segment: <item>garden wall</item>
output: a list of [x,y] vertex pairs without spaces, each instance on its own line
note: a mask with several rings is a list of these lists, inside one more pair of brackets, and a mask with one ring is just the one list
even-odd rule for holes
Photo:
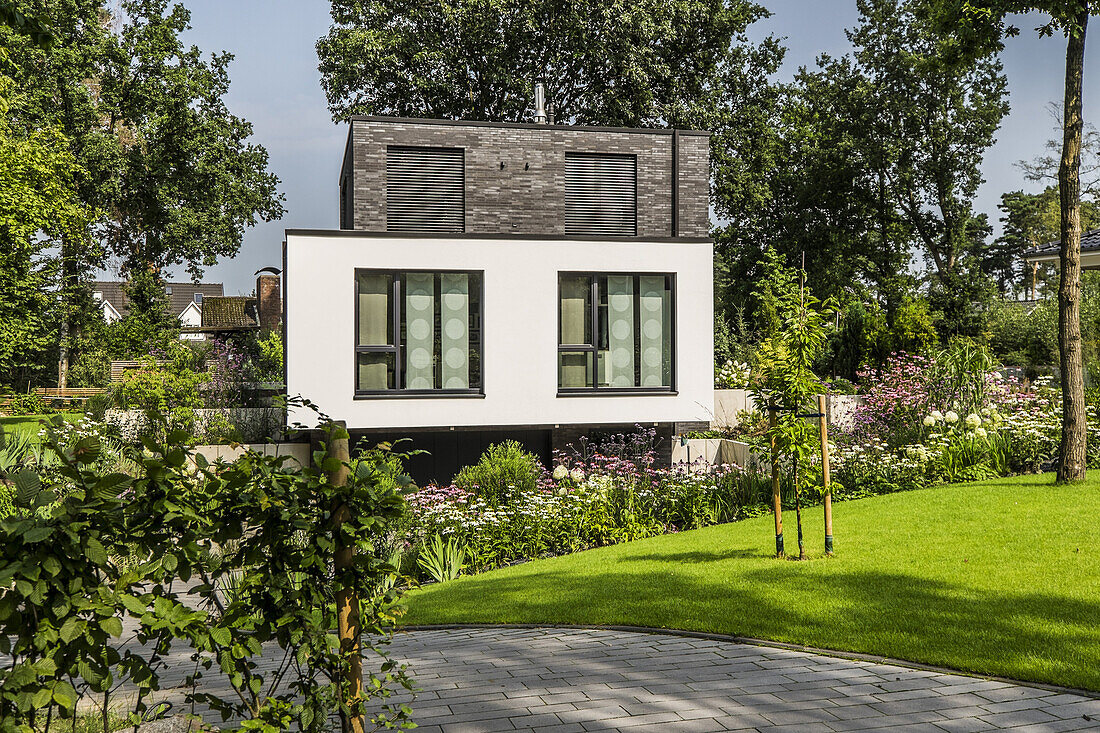
[[201,445],[194,448],[194,452],[201,455],[209,461],[214,462],[219,460],[232,461],[247,451],[253,451],[272,456],[289,456],[291,460],[287,463],[289,468],[305,466],[310,461],[310,443],[254,443],[252,444],[217,445]]
[[[196,435],[203,436],[213,432],[222,434],[227,423],[233,427],[237,433],[233,437],[242,442],[258,442],[281,437],[285,421],[285,410],[280,407],[254,407],[242,408],[194,409],[194,423],[190,428]],[[108,409],[105,414],[104,421],[118,430],[121,438],[127,442],[136,443],[151,430],[147,415],[141,410]]]

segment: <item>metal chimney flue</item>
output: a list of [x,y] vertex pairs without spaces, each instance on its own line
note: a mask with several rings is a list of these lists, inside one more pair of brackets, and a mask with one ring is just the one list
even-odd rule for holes
[[547,121],[545,86],[542,82],[536,82],[534,90],[535,102],[534,122],[537,124],[545,124]]

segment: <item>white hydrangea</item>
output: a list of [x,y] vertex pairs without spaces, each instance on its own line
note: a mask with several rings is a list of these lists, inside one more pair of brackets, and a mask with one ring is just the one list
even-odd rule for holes
[[965,419],[965,423],[967,428],[972,430],[980,427],[982,422],[981,418],[978,414],[974,413],[970,413]]
[[568,469],[563,464],[559,464],[554,467],[552,474],[552,478],[557,481],[564,480],[569,474]]
[[577,483],[583,482],[585,478],[585,473],[580,467],[572,469],[569,473],[569,475],[572,480]]
[[944,419],[944,416],[942,412],[938,410],[933,410],[930,415],[936,422],[940,421]]
[[983,427],[979,427],[974,430],[976,436],[983,439],[987,437],[987,431]]
[[930,427],[936,424],[936,420],[931,414],[926,416],[923,420],[923,426]]
[[944,416],[944,420],[949,424],[953,424],[958,422],[959,418],[958,414],[954,411],[948,411]]

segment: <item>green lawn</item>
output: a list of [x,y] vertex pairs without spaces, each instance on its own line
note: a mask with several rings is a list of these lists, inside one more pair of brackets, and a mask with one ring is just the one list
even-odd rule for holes
[[[806,511],[807,545],[816,556],[806,563],[773,559],[774,531],[771,516],[524,564],[421,589],[411,594],[407,624],[460,623],[535,623],[636,625],[724,633],[898,658],[972,672],[1100,690],[1100,474],[1093,472],[1085,486],[1054,487],[1051,475],[1021,477],[902,493],[833,505],[837,556],[824,559],[821,508]],[[787,549],[796,549],[794,511],[784,514]]]
[[[42,427],[42,421],[46,420],[53,415],[27,415],[16,417],[0,417],[0,425],[6,433],[13,435],[18,434],[29,434],[37,440],[37,435]],[[68,422],[74,422],[84,415],[80,412],[64,412],[60,415]]]

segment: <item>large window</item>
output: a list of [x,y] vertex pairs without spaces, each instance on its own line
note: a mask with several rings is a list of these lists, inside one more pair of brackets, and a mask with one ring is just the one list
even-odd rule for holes
[[356,336],[355,391],[357,395],[439,393],[481,393],[481,302],[482,274],[478,272],[450,272],[356,270]]
[[631,155],[584,153],[566,153],[566,233],[570,235],[623,236],[635,236],[637,232],[637,212],[636,157]]
[[465,232],[465,195],[464,150],[460,148],[443,148],[400,146],[389,146],[387,150],[386,173],[387,231],[428,231],[446,233]]
[[595,390],[671,391],[674,383],[673,344],[674,298],[674,276],[669,274],[629,274],[561,273],[559,279],[558,387],[560,392],[587,392]]

